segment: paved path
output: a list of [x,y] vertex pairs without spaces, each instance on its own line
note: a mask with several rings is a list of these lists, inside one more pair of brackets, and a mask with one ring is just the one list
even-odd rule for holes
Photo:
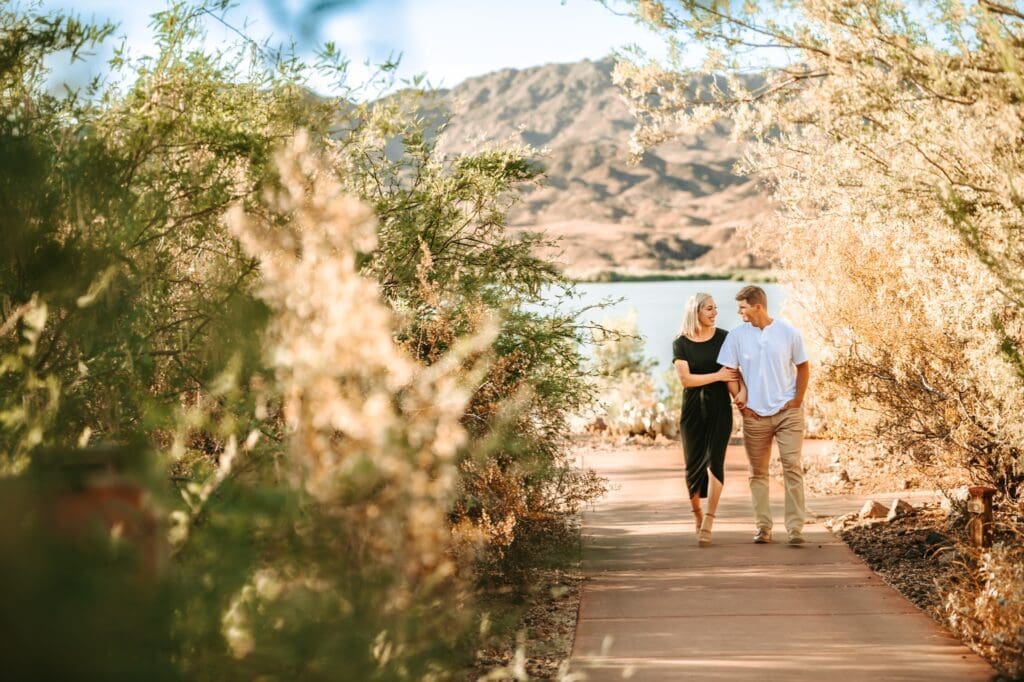
[[609,479],[612,490],[583,516],[583,570],[588,579],[583,588],[571,670],[584,673],[587,680],[923,680],[989,680],[994,671],[873,573],[849,548],[817,523],[805,527],[808,544],[799,549],[784,544],[780,486],[772,487],[776,543],[756,546],[751,541],[754,529],[742,446],[730,446],[727,457],[725,490],[716,520],[713,547],[697,548],[685,488],[681,448],[584,453],[585,464]]

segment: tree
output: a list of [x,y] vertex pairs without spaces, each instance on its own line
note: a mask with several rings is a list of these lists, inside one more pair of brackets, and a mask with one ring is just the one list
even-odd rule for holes
[[[68,635],[67,647],[96,658],[47,659],[49,676],[136,679],[147,664],[168,678],[335,678],[341,670],[361,679],[421,679],[456,667],[474,643],[474,592],[481,565],[487,578],[510,581],[503,568],[529,569],[540,538],[564,525],[577,505],[598,492],[594,477],[571,469],[561,439],[566,410],[583,399],[573,319],[537,310],[542,288],[562,282],[550,265],[531,256],[531,244],[504,233],[504,212],[522,184],[540,175],[528,149],[499,147],[450,159],[437,158],[414,91],[378,102],[360,102],[352,89],[324,99],[305,87],[310,66],[247,42],[212,54],[199,49],[203,19],[225,5],[183,3],[154,16],[158,56],[134,62],[117,53],[111,65],[120,75],[60,98],[44,92],[45,59],[57,50],[82,50],[110,34],[63,16],[0,9],[0,194],[4,201],[0,282],[6,295],[0,314],[0,458],[11,516],[31,520],[0,536],[4,551],[0,575],[21,576],[22,598],[4,603],[4,622],[25,624],[4,654],[10,670],[35,675],[48,628]],[[47,522],[64,493],[94,487],[97,476],[129,490],[145,524],[94,524],[72,544]],[[56,584],[76,567],[83,576],[71,605]],[[106,605],[117,612],[117,628],[84,628]],[[142,662],[116,652],[126,637],[154,656]],[[166,563],[138,559],[152,543],[173,554]],[[316,67],[340,69],[341,57],[326,49]],[[22,557],[67,570],[27,570],[16,562]],[[61,621],[25,617],[26,604]]]

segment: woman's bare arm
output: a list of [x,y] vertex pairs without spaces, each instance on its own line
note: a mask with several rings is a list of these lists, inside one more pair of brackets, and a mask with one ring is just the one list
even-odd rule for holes
[[684,388],[693,388],[710,384],[722,381],[729,382],[738,379],[739,374],[736,370],[724,367],[718,371],[710,374],[694,374],[690,372],[688,362],[684,360],[676,359],[674,363],[677,376]]

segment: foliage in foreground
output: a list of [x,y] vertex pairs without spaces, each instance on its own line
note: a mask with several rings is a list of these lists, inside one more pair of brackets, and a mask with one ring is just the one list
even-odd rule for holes
[[[5,668],[17,677],[247,679],[379,679],[444,678],[474,644],[476,582],[528,579],[539,539],[560,529],[571,512],[601,489],[596,478],[573,470],[561,449],[566,411],[583,400],[573,318],[536,311],[542,288],[561,283],[551,266],[531,257],[531,239],[516,241],[503,232],[504,212],[520,184],[538,177],[527,148],[494,149],[452,159],[436,159],[416,92],[373,103],[315,97],[304,85],[305,66],[251,45],[210,55],[194,48],[203,19],[221,4],[181,6],[155,16],[158,57],[132,63],[117,55],[113,80],[64,97],[46,94],[44,58],[60,50],[86,50],[111,32],[62,17],[1,10],[0,193],[3,197],[0,267],[4,296],[0,326],[0,449],[5,517],[27,519],[0,534],[0,572],[20,597],[3,601]],[[327,50],[319,68],[339,69],[337,57]],[[70,656],[53,657],[51,635]]]
[[[750,3],[638,0],[627,2],[638,18],[669,36],[695,40],[709,49],[703,77],[698,78],[675,63],[664,66],[639,60],[618,64],[615,76],[638,113],[637,151],[684,133],[696,132],[726,114],[734,123],[734,136],[748,143],[743,169],[761,176],[772,189],[778,206],[777,220],[752,234],[754,242],[789,273],[784,279],[802,308],[820,358],[815,387],[833,403],[828,422],[835,435],[882,448],[930,472],[936,480],[993,484],[999,491],[999,522],[1013,545],[1024,539],[1024,251],[1021,191],[1024,12],[1018,3],[809,0]],[[977,580],[950,603],[954,624],[973,623],[960,631],[993,655],[1006,672],[1020,676],[1024,620],[1012,604],[1020,589],[1020,554],[1005,546],[996,548],[975,566]],[[762,46],[786,63],[759,78],[740,75]]]

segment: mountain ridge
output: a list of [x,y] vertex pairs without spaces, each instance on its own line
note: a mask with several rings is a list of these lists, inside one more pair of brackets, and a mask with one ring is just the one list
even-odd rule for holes
[[478,148],[481,141],[511,141],[542,149],[548,178],[540,187],[530,187],[508,216],[511,229],[539,231],[560,241],[559,248],[544,255],[557,261],[569,277],[586,278],[609,272],[625,274],[716,272],[766,267],[737,235],[737,230],[764,219],[769,215],[768,196],[752,178],[736,175],[732,169],[740,155],[737,145],[729,141],[727,123],[721,122],[702,135],[662,145],[646,152],[636,165],[629,160],[629,138],[635,123],[611,76],[614,60],[610,59],[502,70],[467,80],[435,95],[451,117],[437,144],[442,154],[466,153]]

